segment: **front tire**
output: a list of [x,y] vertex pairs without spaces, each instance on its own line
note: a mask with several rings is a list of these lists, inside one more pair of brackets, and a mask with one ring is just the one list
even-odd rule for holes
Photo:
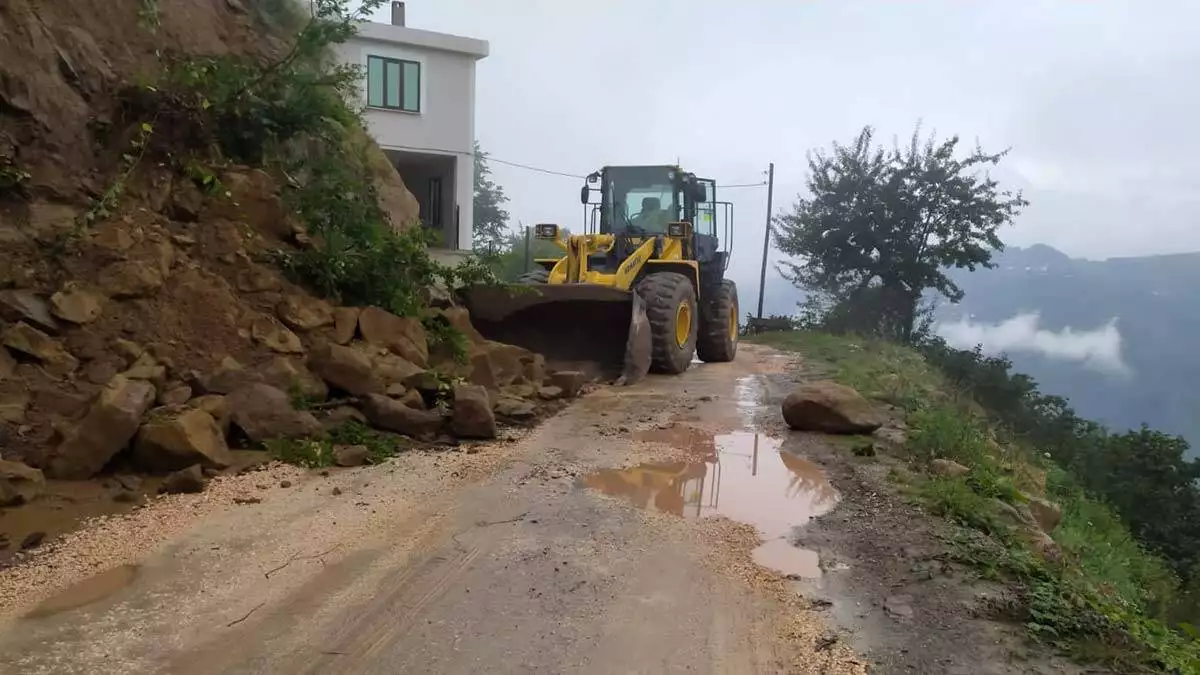
[[738,328],[739,307],[736,284],[730,280],[722,280],[719,285],[715,285],[710,293],[704,298],[700,316],[700,331],[697,343],[698,357],[705,362],[729,362],[734,360],[737,350],[739,333]]
[[678,374],[687,370],[695,353],[699,322],[695,289],[689,279],[681,274],[673,272],[659,272],[646,276],[637,286],[637,291],[646,304],[646,311],[651,329],[652,346],[651,357],[651,371],[667,374]]

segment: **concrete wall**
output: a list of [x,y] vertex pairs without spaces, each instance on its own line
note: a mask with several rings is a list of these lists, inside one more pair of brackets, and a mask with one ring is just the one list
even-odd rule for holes
[[[372,108],[366,110],[368,129],[380,147],[390,153],[414,152],[423,155],[441,155],[454,158],[453,204],[446,212],[446,221],[453,227],[455,206],[459,209],[458,241],[461,248],[469,249],[471,244],[474,161],[473,154],[475,95],[475,61],[488,55],[488,44],[482,41],[399,26],[365,23],[355,37],[339,46],[339,55],[347,62],[361,65],[365,71],[368,56],[403,59],[421,64],[420,113]],[[366,106],[366,85],[364,81],[360,103]],[[415,193],[424,188],[417,186],[410,190]]]

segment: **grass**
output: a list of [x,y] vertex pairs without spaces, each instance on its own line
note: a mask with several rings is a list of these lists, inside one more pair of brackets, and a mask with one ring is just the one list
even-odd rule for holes
[[[913,467],[924,470],[935,458],[951,459],[971,469],[961,478],[893,470],[889,477],[930,512],[955,523],[955,533],[950,542],[954,556],[986,578],[1006,581],[1019,589],[1020,602],[1003,613],[1023,623],[1032,638],[1054,646],[1084,662],[1103,662],[1121,672],[1200,673],[1200,641],[1172,629],[1167,619],[1172,598],[1179,593],[1179,582],[1162,560],[1144,550],[1113,510],[1078,487],[1070,475],[1030,449],[997,443],[994,423],[978,404],[951,390],[943,377],[914,350],[885,342],[802,331],[756,335],[753,341],[800,353],[833,366],[833,378],[871,398],[903,407],[909,429],[904,458]],[[1062,520],[1051,533],[1062,554],[1056,559],[1046,560],[1033,549],[1029,528],[1013,523],[1012,508],[1020,509],[1029,498],[1042,495],[1062,507]]]
[[308,439],[272,439],[263,443],[273,459],[306,468],[320,468],[334,466],[333,447],[340,445],[362,445],[368,447],[370,464],[378,464],[408,449],[409,445],[406,439],[374,430],[359,422],[352,420],[331,431],[328,438],[316,440]]

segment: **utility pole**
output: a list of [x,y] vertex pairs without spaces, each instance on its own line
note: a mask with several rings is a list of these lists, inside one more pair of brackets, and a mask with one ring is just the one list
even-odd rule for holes
[[774,165],[772,161],[769,166],[768,177],[767,211],[760,276],[759,292],[757,310],[757,318],[762,320],[765,288],[765,280],[772,222]]
[[530,226],[524,226],[523,228],[525,236],[524,247],[524,272],[530,272],[532,267],[531,252],[531,243],[532,239]]

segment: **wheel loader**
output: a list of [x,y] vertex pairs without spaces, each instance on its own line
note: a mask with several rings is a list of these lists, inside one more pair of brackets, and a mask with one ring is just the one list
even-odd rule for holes
[[471,286],[461,294],[477,329],[487,338],[519,345],[543,354],[553,366],[579,368],[626,385],[642,379],[648,371],[676,375],[688,369],[696,356],[708,363],[733,361],[739,344],[737,285],[724,277],[730,256],[733,204],[716,201],[716,182],[687,173],[677,166],[607,166],[589,175],[579,194],[585,210],[584,234],[569,234],[556,224],[535,225],[535,237],[553,242],[564,252],[561,257],[536,260],[536,269],[523,275],[517,284]]

